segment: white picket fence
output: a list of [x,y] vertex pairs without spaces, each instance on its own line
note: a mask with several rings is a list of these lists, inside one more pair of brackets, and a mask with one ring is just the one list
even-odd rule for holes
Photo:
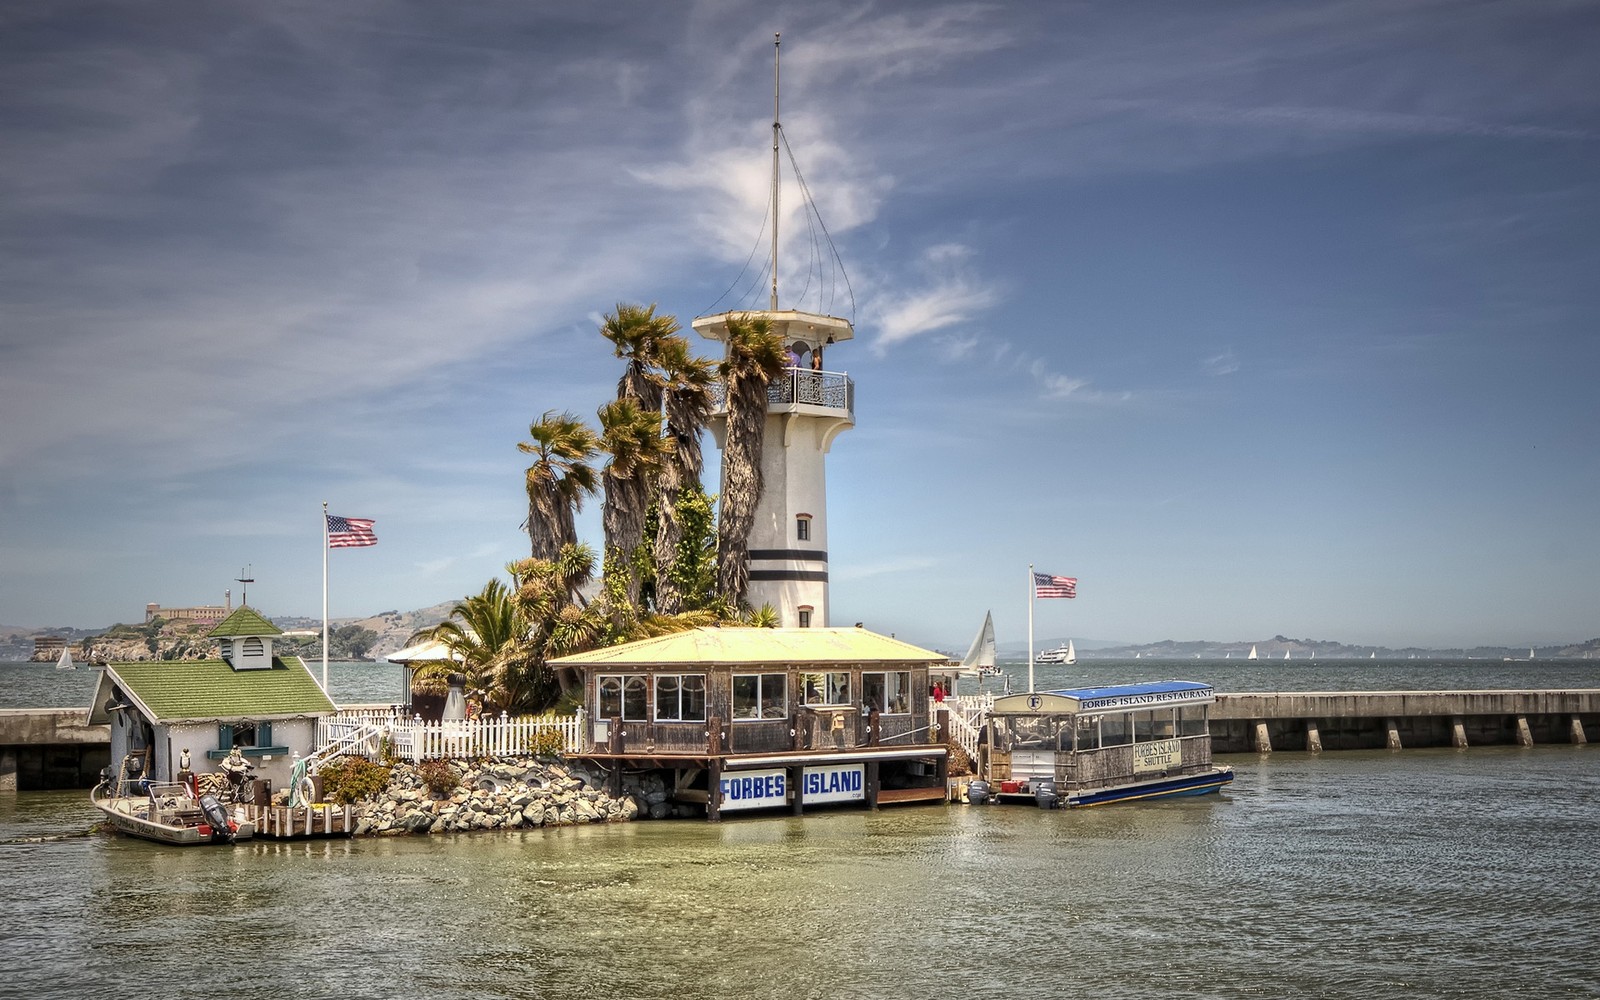
[[581,708],[577,714],[568,716],[494,716],[450,722],[432,723],[390,711],[370,710],[347,710],[319,720],[317,738],[319,748],[346,738],[353,732],[365,726],[381,726],[389,752],[398,759],[414,762],[430,759],[468,759],[515,756],[530,753],[543,732],[559,733],[563,753],[583,750],[584,714]]

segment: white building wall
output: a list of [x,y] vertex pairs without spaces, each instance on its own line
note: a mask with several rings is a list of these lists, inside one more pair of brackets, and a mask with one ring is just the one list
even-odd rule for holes
[[[768,603],[778,610],[782,627],[798,626],[801,607],[812,608],[811,627],[828,626],[827,525],[824,436],[838,423],[837,418],[781,413],[767,417],[762,459],[763,491],[748,544],[751,575],[747,599],[752,608]],[[800,514],[810,514],[810,538],[802,542],[797,536],[797,519]],[[825,574],[821,579],[761,579],[763,574]],[[785,553],[781,558],[762,558],[760,553]],[[804,558],[803,553],[815,553],[815,558]]]

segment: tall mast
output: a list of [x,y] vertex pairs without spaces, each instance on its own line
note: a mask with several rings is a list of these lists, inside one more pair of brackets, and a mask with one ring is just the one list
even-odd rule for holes
[[781,44],[781,35],[775,32],[773,145],[772,150],[772,204],[773,208],[772,229],[770,310],[778,311],[778,277],[780,162],[779,156],[780,132],[779,100],[780,92],[780,69],[779,48]]

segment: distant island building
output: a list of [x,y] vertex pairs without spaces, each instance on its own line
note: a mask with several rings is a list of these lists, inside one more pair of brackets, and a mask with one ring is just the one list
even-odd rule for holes
[[33,648],[32,659],[36,661],[55,660],[59,658],[67,643],[67,639],[61,636],[51,635],[39,635],[32,638]]
[[148,624],[158,617],[169,621],[207,623],[214,624],[226,619],[231,611],[231,597],[227,604],[220,606],[201,606],[164,608],[158,603],[146,603],[144,622]]

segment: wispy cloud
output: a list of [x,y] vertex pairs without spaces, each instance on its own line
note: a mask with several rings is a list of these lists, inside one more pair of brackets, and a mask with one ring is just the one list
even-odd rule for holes
[[1233,351],[1229,349],[1203,359],[1201,365],[1202,370],[1205,374],[1213,376],[1223,376],[1236,373],[1240,368],[1239,362]]
[[967,323],[997,300],[998,289],[980,278],[972,266],[972,249],[954,242],[928,247],[917,264],[923,284],[886,295],[872,305],[878,334],[873,343],[873,351],[881,357],[894,345]]

